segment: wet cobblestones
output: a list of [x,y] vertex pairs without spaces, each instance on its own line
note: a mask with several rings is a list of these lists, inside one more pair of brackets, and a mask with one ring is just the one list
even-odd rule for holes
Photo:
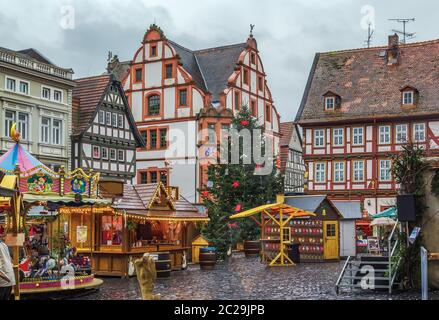
[[[390,296],[385,292],[373,292],[367,293],[361,292],[336,294],[334,285],[343,266],[343,262],[298,264],[296,267],[286,268],[277,267],[269,268],[259,262],[259,258],[246,258],[240,254],[236,254],[226,263],[218,264],[215,271],[201,271],[197,265],[189,266],[188,270],[173,272],[170,279],[158,279],[154,292],[162,294],[162,299],[181,300],[191,299],[198,300],[222,299],[226,300],[239,299],[278,299],[282,300],[303,299],[399,299],[420,299],[420,292],[410,292],[396,293]],[[105,278],[100,290],[84,296],[76,297],[76,299],[116,300],[141,299],[136,277],[128,279],[112,278]],[[439,292],[430,293],[431,299],[439,300]]]

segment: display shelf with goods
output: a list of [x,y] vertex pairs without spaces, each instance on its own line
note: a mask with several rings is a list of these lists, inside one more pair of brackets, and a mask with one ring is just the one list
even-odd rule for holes
[[[288,226],[290,237],[288,242],[292,244],[299,244],[299,250],[301,257],[301,261],[306,262],[316,262],[324,260],[323,253],[323,223],[321,220],[303,219],[294,219],[289,221]],[[273,256],[279,251],[280,245],[280,227],[275,224],[271,221],[267,221],[264,227],[263,249],[267,256],[269,258]]]

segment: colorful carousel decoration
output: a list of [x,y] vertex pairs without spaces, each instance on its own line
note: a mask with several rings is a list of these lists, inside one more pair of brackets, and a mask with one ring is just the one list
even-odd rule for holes
[[[88,269],[84,260],[77,256],[75,249],[71,246],[68,233],[59,222],[58,211],[62,209],[71,208],[109,207],[112,201],[99,198],[98,191],[99,173],[91,171],[87,173],[80,168],[68,173],[62,166],[57,173],[45,165],[29,153],[20,143],[20,135],[16,130],[16,124],[12,124],[11,137],[15,142],[13,147],[0,157],[0,190],[9,191],[0,194],[0,209],[5,217],[4,222],[7,244],[13,248],[14,270],[16,274],[17,283],[14,289],[15,299],[20,299],[20,294],[59,291],[96,287],[102,284],[102,280],[95,278],[91,271],[91,264]],[[34,230],[29,222],[33,219],[37,219],[40,226],[45,224],[57,236],[45,240],[46,250],[38,248],[33,234]],[[39,238],[38,246],[43,246]]]

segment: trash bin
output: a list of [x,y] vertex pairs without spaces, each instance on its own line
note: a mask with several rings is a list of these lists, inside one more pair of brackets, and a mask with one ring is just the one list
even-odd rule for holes
[[300,263],[300,255],[299,248],[300,244],[296,243],[292,244],[290,244],[287,246],[288,252],[288,257],[295,263]]

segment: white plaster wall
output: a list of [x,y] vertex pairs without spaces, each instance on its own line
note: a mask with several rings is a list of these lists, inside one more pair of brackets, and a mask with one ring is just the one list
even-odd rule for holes
[[138,122],[143,121],[142,116],[142,92],[132,92],[132,105],[131,110],[135,121]]
[[162,63],[160,62],[149,63],[144,65],[144,69],[145,85],[146,88],[155,87],[161,86],[162,72]]
[[164,104],[164,118],[168,119],[169,118],[174,118],[175,116],[175,87],[170,87],[172,88],[168,88],[164,89],[164,100],[163,98]]

